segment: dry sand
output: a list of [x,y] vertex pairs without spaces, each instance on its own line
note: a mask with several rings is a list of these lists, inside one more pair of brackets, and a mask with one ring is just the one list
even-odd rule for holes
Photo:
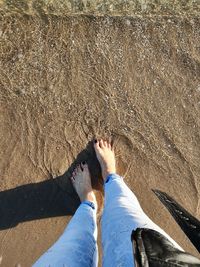
[[126,182],[138,197],[145,211],[185,249],[195,254],[195,250],[162,205],[151,192],[151,188],[163,190],[173,197],[195,216],[200,217],[200,163],[200,19],[196,16],[156,16],[114,17],[76,16],[62,17],[50,15],[36,16],[2,13],[0,36],[1,40],[0,53],[1,60],[0,83],[0,152],[1,156],[0,167],[0,215],[0,266],[9,267],[15,266],[28,267],[60,236],[78,205],[79,201],[68,178],[75,163],[84,160],[88,160],[92,173],[94,188],[101,190],[100,169],[90,142],[95,137],[112,137],[116,148],[118,172],[125,176]]

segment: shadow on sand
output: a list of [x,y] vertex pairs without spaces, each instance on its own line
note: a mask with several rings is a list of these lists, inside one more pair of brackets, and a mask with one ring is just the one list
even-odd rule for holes
[[63,175],[56,178],[47,180],[42,182],[24,185],[11,189],[0,192],[0,212],[1,216],[0,223],[0,230],[11,228],[22,222],[51,217],[69,215],[73,215],[80,203],[79,199],[71,184],[70,177],[75,165],[83,161],[88,163],[91,175],[93,187],[97,190],[102,190],[102,179],[100,170],[100,166],[97,160],[92,146],[92,142],[89,142],[86,148],[78,154],[77,158]]

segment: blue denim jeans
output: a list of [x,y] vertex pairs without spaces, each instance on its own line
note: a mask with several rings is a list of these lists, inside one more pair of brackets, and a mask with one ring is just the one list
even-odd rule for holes
[[[123,178],[116,174],[110,174],[107,178],[105,184],[105,205],[102,217],[102,240],[103,258],[102,262],[104,267],[130,267],[134,266],[133,252],[132,251],[131,234],[132,230],[140,227],[153,229],[165,235],[174,245],[176,247],[182,250],[182,248],[146,215],[142,209],[136,197],[123,180]],[[79,207],[64,232],[54,245],[47,250],[36,262],[32,267],[98,267],[97,235],[97,230],[96,215],[97,209],[94,204],[88,201],[84,201]]]

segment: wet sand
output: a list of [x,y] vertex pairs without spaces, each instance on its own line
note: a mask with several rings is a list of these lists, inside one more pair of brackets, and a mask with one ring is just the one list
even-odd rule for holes
[[99,203],[102,199],[100,169],[90,142],[95,137],[113,138],[117,156],[118,172],[124,176],[127,183],[137,196],[148,215],[171,235],[185,249],[197,255],[194,249],[164,207],[151,192],[151,188],[163,190],[175,198],[182,205],[195,216],[200,217],[200,176],[200,45],[200,19],[196,16],[190,17],[184,16],[98,17],[86,15],[62,17],[50,15],[41,17],[19,14],[2,14],[0,36],[1,40],[0,55],[1,59],[0,84],[0,152],[1,156],[0,167],[1,172],[0,195],[0,253],[1,265],[5,267],[17,266],[18,262],[23,267],[31,265],[60,235],[78,206],[79,202],[70,182],[69,177],[74,165],[82,160],[88,161],[92,174],[93,184],[98,193]]

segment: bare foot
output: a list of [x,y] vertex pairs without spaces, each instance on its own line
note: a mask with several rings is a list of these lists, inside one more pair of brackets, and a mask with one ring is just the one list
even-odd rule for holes
[[97,158],[99,161],[102,170],[102,174],[104,181],[108,175],[112,173],[116,173],[115,158],[114,150],[113,149],[110,143],[101,139],[98,141],[99,140],[95,140],[94,144],[94,148],[96,153]]
[[90,173],[89,172],[88,166],[86,163],[82,163],[78,165],[77,166],[73,172],[72,175],[71,180],[74,187],[81,201],[82,202],[86,200],[90,201],[96,204],[97,207],[97,205],[96,198],[92,188],[91,181]]

